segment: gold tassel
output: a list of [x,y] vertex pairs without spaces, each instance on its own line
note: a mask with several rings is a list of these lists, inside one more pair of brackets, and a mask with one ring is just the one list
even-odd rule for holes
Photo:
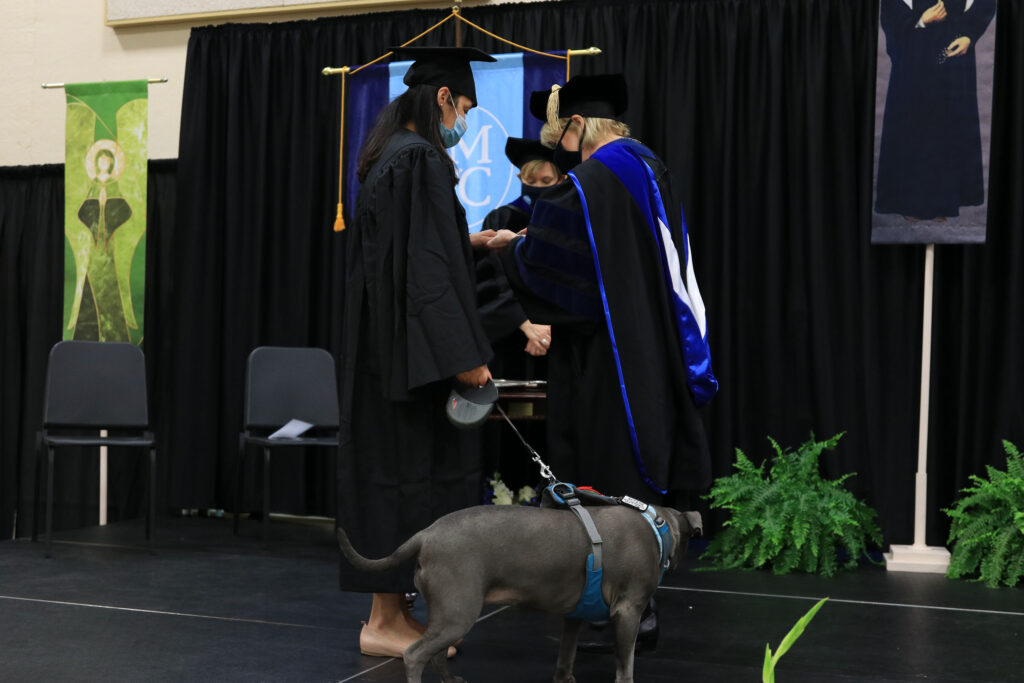
[[343,216],[343,205],[340,201],[337,206],[337,212],[336,219],[334,225],[334,231],[339,232],[344,231],[346,227],[345,222]]
[[348,66],[342,71],[341,88],[340,121],[339,144],[339,180],[337,213],[334,225],[334,232],[339,232],[344,231],[346,227],[343,215],[344,179],[344,143],[345,121],[345,93],[347,81],[346,77],[348,72]]

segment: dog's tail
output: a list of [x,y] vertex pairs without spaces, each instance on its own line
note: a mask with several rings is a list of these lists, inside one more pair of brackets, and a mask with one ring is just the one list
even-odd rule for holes
[[422,542],[419,534],[415,535],[400,546],[389,556],[378,559],[368,559],[359,554],[355,549],[343,528],[338,527],[337,534],[340,550],[353,567],[362,571],[381,571],[395,567],[417,556],[420,550]]

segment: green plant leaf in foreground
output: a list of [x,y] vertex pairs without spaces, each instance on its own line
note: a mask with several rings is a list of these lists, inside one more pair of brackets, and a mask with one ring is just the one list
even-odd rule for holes
[[762,678],[763,683],[774,683],[774,672],[775,666],[779,660],[792,646],[804,631],[809,623],[814,617],[818,611],[829,598],[825,597],[819,601],[802,617],[798,621],[786,635],[773,655],[769,644],[766,644],[766,652]]

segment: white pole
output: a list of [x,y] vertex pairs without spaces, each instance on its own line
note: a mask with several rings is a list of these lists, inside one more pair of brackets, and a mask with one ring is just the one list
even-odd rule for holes
[[[104,527],[107,523],[107,492],[108,470],[108,457],[107,446],[100,446],[99,479],[99,525]],[[108,435],[107,430],[100,430],[100,436],[105,437]]]
[[925,254],[921,369],[917,470],[915,481],[914,537],[913,545],[891,545],[891,552],[885,554],[887,570],[894,571],[945,573],[948,567],[950,555],[945,547],[930,547],[926,543],[927,483],[927,464],[932,332],[934,276],[934,244],[927,244]]

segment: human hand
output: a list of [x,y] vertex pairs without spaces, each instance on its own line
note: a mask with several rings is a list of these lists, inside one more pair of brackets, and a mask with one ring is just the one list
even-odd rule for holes
[[943,21],[947,15],[944,4],[941,0],[934,5],[926,10],[921,17],[921,22],[926,26],[931,23]]
[[959,37],[950,43],[947,47],[945,51],[947,57],[954,57],[962,55],[966,53],[971,43],[971,39],[967,37]]
[[488,229],[469,234],[471,247],[475,250],[479,249],[483,249],[487,247],[488,243],[496,234],[495,230]]
[[459,373],[454,378],[462,384],[474,387],[482,387],[492,376],[486,364],[479,367]]
[[493,249],[502,249],[506,247],[511,240],[517,236],[517,233],[507,229],[500,229],[486,244],[487,247]]
[[531,356],[537,357],[546,355],[550,345],[551,333],[551,329],[549,325],[537,325],[528,320],[520,325],[520,329],[527,338],[528,342],[523,350]]

